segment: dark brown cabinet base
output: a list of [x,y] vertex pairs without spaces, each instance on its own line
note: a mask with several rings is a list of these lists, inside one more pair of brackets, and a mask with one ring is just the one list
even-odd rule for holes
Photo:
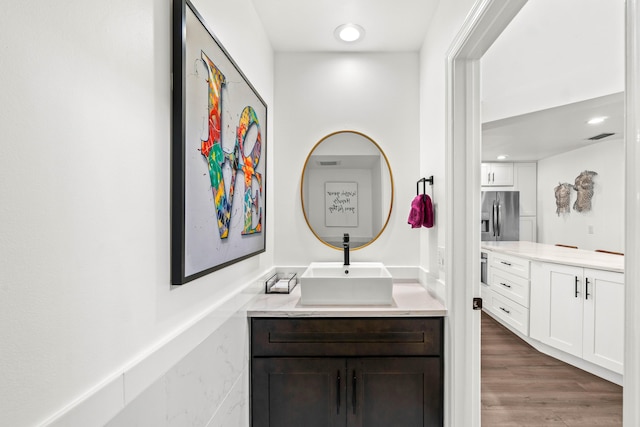
[[251,411],[253,427],[330,426],[351,427],[422,427],[443,425],[442,318],[362,319],[277,319],[253,318],[252,324],[251,388],[252,392]]

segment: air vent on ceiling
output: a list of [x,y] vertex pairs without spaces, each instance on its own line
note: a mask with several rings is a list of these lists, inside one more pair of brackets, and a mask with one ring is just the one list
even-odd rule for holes
[[338,161],[319,161],[318,164],[320,166],[335,166],[339,165],[340,162]]
[[596,141],[611,136],[616,134],[614,133],[602,133],[589,138],[587,139],[589,140]]

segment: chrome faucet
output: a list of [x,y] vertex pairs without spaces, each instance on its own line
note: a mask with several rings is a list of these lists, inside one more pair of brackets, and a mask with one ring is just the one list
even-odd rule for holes
[[348,233],[344,233],[343,238],[344,259],[344,265],[346,266],[350,265],[349,258],[349,235]]

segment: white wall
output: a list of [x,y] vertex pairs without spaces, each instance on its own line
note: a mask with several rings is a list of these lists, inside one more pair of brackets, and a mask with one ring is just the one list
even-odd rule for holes
[[[123,407],[170,366],[214,331],[220,322],[197,322],[203,318],[231,316],[220,303],[274,265],[274,215],[267,215],[267,252],[176,289],[169,288],[170,179],[170,1],[116,0],[105,2],[32,0],[27,2],[3,2],[0,6],[0,31],[1,81],[0,126],[2,137],[0,160],[0,324],[0,425],[34,425],[59,411],[64,415],[74,399],[98,393],[93,421],[96,425],[115,408]],[[273,53],[250,1],[197,1],[196,6],[263,98],[273,113]],[[270,165],[267,180],[267,210],[273,212],[275,197]],[[275,144],[269,122],[268,159],[272,160]],[[177,336],[182,341],[169,353],[160,351]],[[91,425],[71,422],[66,425]]]
[[[624,91],[624,36],[624,0],[537,0],[528,2],[482,58],[482,120],[486,122],[523,114]],[[611,31],[617,27],[621,31]]]
[[303,266],[312,261],[335,261],[341,259],[342,254],[318,241],[308,228],[301,211],[300,182],[303,165],[309,152],[322,137],[339,130],[354,130],[362,132],[377,142],[388,157],[393,174],[396,193],[390,221],[385,231],[376,242],[364,248],[352,252],[351,261],[381,261],[390,266],[413,266],[419,263],[418,247],[419,231],[411,229],[407,222],[411,199],[415,196],[415,183],[420,177],[418,167],[419,134],[418,57],[417,53],[341,54],[317,53],[276,53],[275,121],[277,145],[275,155],[277,163],[274,172],[278,187],[275,201],[277,208],[276,227],[276,264]]
[[420,244],[420,266],[444,280],[444,270],[438,267],[437,258],[438,247],[445,247],[445,199],[447,195],[445,191],[445,140],[447,133],[445,117],[447,109],[446,100],[446,58],[451,45],[462,26],[466,17],[474,4],[474,0],[441,1],[429,27],[425,41],[420,53],[420,160],[419,171],[421,176],[434,176],[434,184],[431,190],[435,212],[435,223],[432,229],[422,229]]
[[[620,140],[605,141],[538,161],[538,238],[541,243],[554,244],[559,243],[575,245],[582,249],[590,250],[601,249],[624,252],[624,141]],[[577,212],[573,208],[577,192],[571,191],[571,213],[556,215],[556,201],[553,189],[560,183],[568,182],[573,185],[576,177],[585,169],[599,173],[593,179],[595,185],[591,212]],[[593,234],[588,233],[590,225],[593,229]]]

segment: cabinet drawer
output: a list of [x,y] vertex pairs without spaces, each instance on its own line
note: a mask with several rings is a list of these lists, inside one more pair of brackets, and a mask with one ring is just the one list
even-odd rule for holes
[[490,312],[523,334],[528,336],[529,322],[529,310],[510,300],[494,292],[491,296],[490,305]]
[[490,283],[492,290],[502,295],[527,308],[529,308],[529,280],[498,269],[494,269],[491,274]]
[[252,318],[251,349],[253,356],[426,356],[442,356],[442,345],[443,317],[428,318],[303,318]]
[[529,260],[493,252],[491,260],[491,264],[492,268],[501,270],[526,279],[528,280],[530,276],[530,264]]

